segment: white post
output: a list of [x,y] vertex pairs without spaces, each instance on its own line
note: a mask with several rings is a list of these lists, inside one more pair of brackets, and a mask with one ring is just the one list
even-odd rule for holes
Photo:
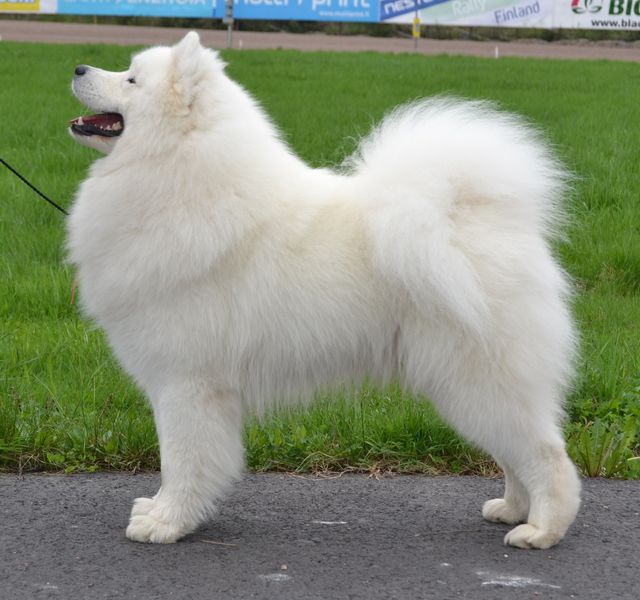
[[226,46],[229,50],[232,46],[232,35],[234,19],[233,16],[233,0],[225,0],[225,13],[222,22],[227,25],[227,29]]

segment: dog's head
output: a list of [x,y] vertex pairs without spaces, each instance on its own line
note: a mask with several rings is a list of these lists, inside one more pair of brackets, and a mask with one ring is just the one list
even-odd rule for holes
[[72,137],[81,143],[105,153],[112,151],[122,138],[143,137],[148,144],[161,144],[160,132],[166,139],[196,127],[194,111],[206,81],[219,75],[225,66],[215,53],[202,47],[197,33],[191,32],[173,47],[155,47],[137,54],[133,59],[129,69],[123,72],[112,72],[86,65],[77,65],[72,82],[72,90],[78,99],[96,114],[86,115],[71,120],[69,128]]

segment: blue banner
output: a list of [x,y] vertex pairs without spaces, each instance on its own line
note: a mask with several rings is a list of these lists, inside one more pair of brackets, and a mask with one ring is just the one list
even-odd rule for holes
[[222,14],[216,14],[216,0],[58,0],[58,13],[63,14],[111,15],[116,16],[146,16],[169,17],[204,18],[221,17],[224,12],[224,0],[217,0]]
[[379,0],[234,0],[234,18],[240,20],[284,20],[317,21],[370,22],[377,22],[379,18]]
[[[233,0],[233,18],[239,20],[283,20],[361,22],[380,22],[419,10],[426,9],[452,0]],[[223,18],[225,10],[225,0],[57,0],[57,12],[61,14],[70,14],[199,18]]]
[[414,12],[434,6],[448,1],[450,0],[380,0],[380,22],[389,19],[408,13]]
[[[278,20],[368,22],[378,22],[380,13],[380,0],[234,0],[234,19],[243,20]],[[58,0],[58,13],[63,14],[176,17],[191,18],[223,18],[225,9],[225,0]]]

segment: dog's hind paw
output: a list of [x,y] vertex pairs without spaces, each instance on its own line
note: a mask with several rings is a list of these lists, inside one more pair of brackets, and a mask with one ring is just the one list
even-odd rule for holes
[[482,513],[484,519],[493,522],[501,522],[509,524],[514,524],[526,522],[527,517],[527,511],[508,503],[502,498],[486,501],[483,506]]
[[133,506],[131,512],[131,517],[149,514],[155,506],[155,502],[153,498],[139,497],[134,500]]
[[540,549],[546,549],[557,544],[564,536],[556,532],[546,531],[528,523],[526,523],[516,527],[507,533],[504,539],[505,545],[509,545],[527,549],[533,548]]
[[180,527],[170,523],[164,522],[149,514],[132,514],[136,509],[135,504],[126,532],[126,537],[132,541],[148,543],[173,543],[189,532]]

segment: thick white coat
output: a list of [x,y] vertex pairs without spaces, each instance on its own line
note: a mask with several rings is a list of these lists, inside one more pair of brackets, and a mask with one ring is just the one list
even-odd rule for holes
[[339,171],[314,170],[294,156],[256,102],[224,73],[224,64],[191,33],[173,48],[154,48],[136,56],[128,72],[111,73],[91,68],[73,80],[74,92],[90,109],[123,113],[126,128],[120,138],[78,139],[109,153],[94,164],[78,193],[68,224],[68,255],[77,268],[83,308],[103,327],[120,362],[146,392],[154,409],[162,459],[162,487],[154,499],[137,499],[126,535],[137,541],[171,542],[191,531],[214,512],[217,502],[243,469],[242,416],[277,402],[292,402],[311,397],[316,390],[360,382],[367,376],[380,383],[396,379],[413,392],[428,395],[446,419],[467,438],[490,452],[506,471],[506,498],[485,502],[484,518],[519,524],[504,541],[523,547],[547,547],[562,539],[579,506],[579,480],[565,452],[559,423],[574,356],[574,332],[567,305],[568,285],[549,248],[564,188],[564,172],[545,144],[520,120],[480,103],[439,99],[414,103],[389,115]]

